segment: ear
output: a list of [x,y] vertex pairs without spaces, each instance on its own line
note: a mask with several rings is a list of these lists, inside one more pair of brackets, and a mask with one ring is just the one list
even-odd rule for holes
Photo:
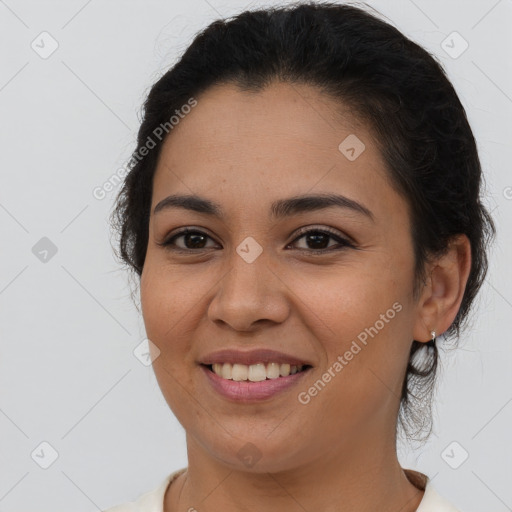
[[452,324],[460,307],[471,268],[471,247],[467,235],[459,234],[452,238],[446,253],[428,264],[426,281],[416,306],[416,318],[413,333],[414,341],[427,342],[432,339],[431,331],[434,330],[438,336],[445,332]]

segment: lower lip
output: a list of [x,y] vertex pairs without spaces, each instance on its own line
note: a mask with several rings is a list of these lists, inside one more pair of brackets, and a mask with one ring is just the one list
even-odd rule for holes
[[205,365],[200,365],[215,390],[224,397],[239,402],[253,402],[268,399],[279,393],[288,389],[298,383],[302,378],[311,368],[305,370],[285,377],[279,377],[275,379],[267,379],[263,381],[251,382],[253,381],[236,381],[222,378],[212,371]]

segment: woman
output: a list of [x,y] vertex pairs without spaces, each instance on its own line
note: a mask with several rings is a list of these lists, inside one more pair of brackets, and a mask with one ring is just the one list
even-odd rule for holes
[[[399,466],[396,449],[398,427],[413,438],[430,429],[430,401],[438,360],[437,337],[457,337],[487,271],[486,247],[496,228],[480,200],[481,170],[475,142],[461,102],[438,62],[392,26],[360,9],[349,5],[305,4],[243,13],[228,21],[216,21],[196,37],[179,62],[150,89],[129,174],[118,197],[112,221],[120,234],[120,256],[140,278],[141,306],[156,376],[167,403],[186,431],[188,466],[172,473],[154,490],[139,497],[137,510],[154,512],[263,510],[270,511],[455,511],[454,507],[436,492],[428,476]],[[111,508],[110,512],[134,510],[129,504]]]

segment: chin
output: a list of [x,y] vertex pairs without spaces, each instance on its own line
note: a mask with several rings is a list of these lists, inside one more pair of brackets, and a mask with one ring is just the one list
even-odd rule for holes
[[276,435],[275,439],[271,439],[263,432],[261,435],[247,435],[235,436],[226,438],[229,434],[223,435],[222,439],[212,440],[204,440],[200,443],[208,450],[210,456],[231,470],[255,473],[275,473],[289,470],[298,466],[304,462],[304,453],[297,452],[297,444],[292,441],[297,437],[289,434],[283,439]]

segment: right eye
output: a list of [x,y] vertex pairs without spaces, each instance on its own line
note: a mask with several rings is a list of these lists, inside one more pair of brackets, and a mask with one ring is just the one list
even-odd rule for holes
[[[183,252],[197,251],[209,248],[204,246],[206,239],[212,239],[207,234],[201,231],[187,228],[175,234],[171,237],[158,245],[162,246],[168,250]],[[176,246],[176,240],[183,237],[185,247]],[[188,244],[192,247],[187,247]]]

